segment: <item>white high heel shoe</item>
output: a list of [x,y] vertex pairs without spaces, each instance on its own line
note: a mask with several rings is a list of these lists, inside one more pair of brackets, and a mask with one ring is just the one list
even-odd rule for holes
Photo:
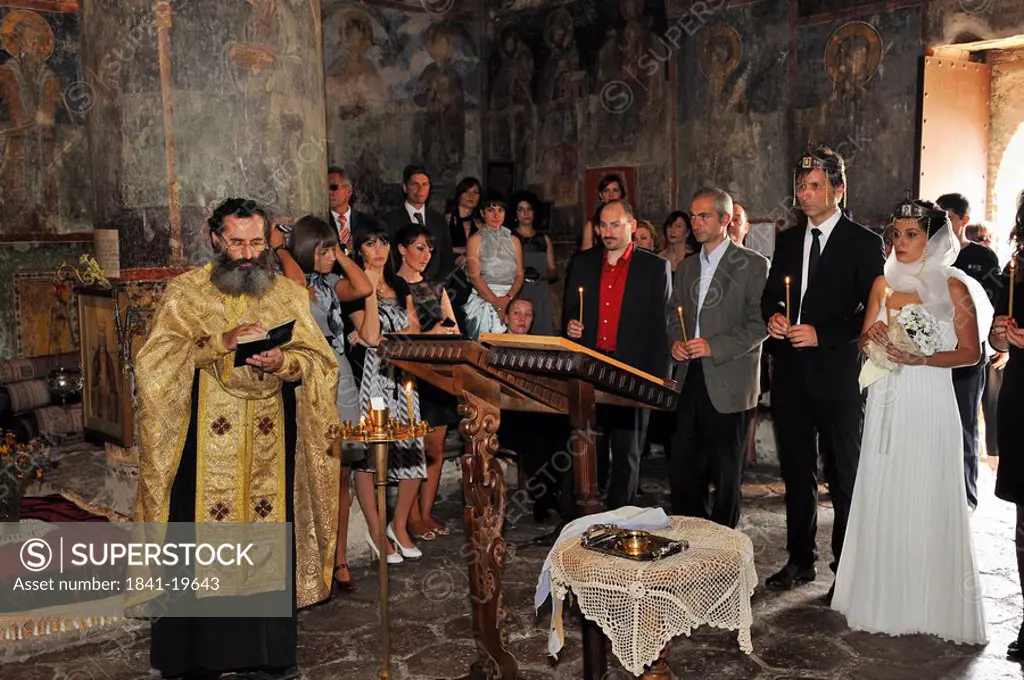
[[415,547],[411,548],[405,548],[398,540],[393,530],[392,524],[390,522],[387,527],[387,535],[390,540],[393,541],[398,551],[403,558],[412,559],[416,559],[421,558],[423,554],[422,551]]
[[[366,535],[366,541],[376,561],[380,561],[380,552],[372,536]],[[399,564],[403,562],[403,556],[397,552],[393,554],[388,554],[386,559],[388,564]],[[390,524],[389,526],[389,532],[390,530]]]

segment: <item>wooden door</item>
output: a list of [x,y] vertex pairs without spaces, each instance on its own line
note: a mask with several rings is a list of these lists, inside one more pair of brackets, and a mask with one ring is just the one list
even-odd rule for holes
[[925,57],[919,178],[919,196],[932,200],[945,193],[956,192],[964,194],[970,202],[972,215],[979,220],[987,215],[988,183],[988,155],[990,128],[991,67],[985,64],[935,57]]

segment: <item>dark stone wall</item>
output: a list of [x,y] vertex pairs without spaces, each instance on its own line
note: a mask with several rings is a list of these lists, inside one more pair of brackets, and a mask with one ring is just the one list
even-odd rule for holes
[[916,184],[920,82],[923,53],[928,46],[1024,33],[1024,4],[1011,0],[939,0],[927,4],[910,1],[882,4],[868,0],[759,0],[752,1],[629,0],[580,4],[521,0],[508,9],[496,6],[487,58],[488,88],[485,131],[486,163],[512,163],[516,188],[532,188],[552,204],[552,234],[568,246],[576,238],[592,204],[587,171],[603,166],[625,167],[639,214],[659,224],[671,209],[686,208],[691,192],[703,183],[720,184],[746,203],[754,218],[792,221],[792,161],[810,145],[824,142],[848,159],[849,212],[861,222],[878,228],[884,223],[893,203]]
[[89,132],[98,152],[92,157],[97,186],[97,225],[120,230],[122,267],[143,267],[203,262],[210,252],[203,222],[215,205],[228,196],[252,197],[281,217],[326,211],[323,179],[326,168],[326,134],[323,113],[322,59],[318,36],[320,8],[318,1],[297,3],[272,0],[214,3],[191,0],[170,2],[86,0],[83,9],[90,103]]
[[673,190],[672,143],[673,96],[670,49],[659,43],[667,28],[665,8],[660,0],[606,0],[602,2],[570,2],[543,9],[509,13],[490,27],[488,61],[489,89],[485,129],[486,157],[491,172],[512,174],[515,189],[529,188],[548,204],[550,234],[558,241],[571,243],[578,239],[595,200],[596,186],[603,169],[623,169],[631,196],[642,217],[658,221],[670,211]]
[[325,109],[330,163],[344,168],[354,182],[356,206],[380,215],[405,200],[400,185],[404,165],[422,162],[432,175],[431,203],[441,211],[461,177],[481,175],[482,17],[480,11],[450,2],[424,2],[403,6],[393,3],[325,2],[323,20]]
[[[745,204],[750,215],[783,217],[793,186],[787,175],[789,108],[791,87],[789,69],[790,32],[787,0],[768,0],[723,11],[695,30],[692,37],[684,31],[683,49],[679,52],[678,127],[679,209],[688,210],[690,194],[700,185],[711,184],[719,185]],[[692,27],[693,14],[682,14],[676,25]]]
[[0,2],[0,115],[0,237],[26,234],[63,234],[91,230],[91,191],[86,132],[82,113],[63,94],[82,80],[80,17],[75,12],[39,11],[6,6],[13,3]]

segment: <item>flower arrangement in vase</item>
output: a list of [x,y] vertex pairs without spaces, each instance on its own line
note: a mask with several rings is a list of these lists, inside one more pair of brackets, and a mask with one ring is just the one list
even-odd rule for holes
[[18,442],[13,432],[5,431],[0,436],[0,522],[17,522],[20,518],[20,506],[25,490],[30,483],[43,477],[46,470],[54,467],[55,463],[50,447],[43,439],[37,438],[26,443]]

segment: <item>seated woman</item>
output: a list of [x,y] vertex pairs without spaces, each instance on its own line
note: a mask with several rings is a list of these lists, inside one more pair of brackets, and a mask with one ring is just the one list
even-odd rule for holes
[[[360,304],[350,305],[347,310],[354,330],[353,367],[360,373],[359,394],[359,411],[364,414],[369,411],[371,398],[383,399],[392,417],[407,419],[406,391],[394,369],[381,360],[375,349],[385,333],[419,333],[419,327],[413,298],[405,281],[396,275],[390,256],[390,244],[386,225],[375,222],[357,228],[353,238],[353,249],[373,288],[373,292]],[[427,476],[422,437],[393,443],[388,456],[388,481],[399,485],[393,520],[388,526],[387,562],[391,564],[421,557],[422,553],[414,544],[408,532],[409,515],[421,482]],[[357,496],[364,507],[376,508],[373,462],[365,458],[352,465],[357,472],[355,483]],[[375,542],[379,526],[378,513],[371,510],[366,516],[369,532],[367,540],[373,554],[380,560],[381,548]],[[414,389],[411,393],[414,421],[420,421],[418,393]],[[382,516],[387,508],[379,508]],[[399,552],[393,552],[392,542]]]
[[[309,290],[311,311],[319,326],[335,353],[339,368],[339,378],[337,391],[337,410],[341,419],[356,422],[359,418],[358,387],[346,354],[342,299],[349,300],[367,296],[372,289],[366,275],[340,248],[337,232],[325,221],[310,214],[296,221],[292,228],[287,253],[302,275],[299,279],[290,269],[288,275]],[[333,592],[354,592],[356,588],[347,565],[346,552],[350,505],[349,489],[352,463],[365,457],[365,447],[354,444],[345,444],[342,449],[337,542]],[[343,279],[332,272],[337,261],[347,276]],[[368,507],[363,506],[363,513],[367,514]]]
[[503,197],[497,193],[490,193],[483,205],[484,224],[479,231],[470,237],[467,244],[467,268],[470,281],[474,289],[464,308],[466,316],[466,335],[473,340],[478,339],[481,333],[504,333],[506,329],[503,320],[508,303],[518,294],[524,283],[523,251],[519,241],[504,224],[507,206]]
[[[407,283],[416,309],[420,331],[424,333],[455,335],[460,333],[453,309],[443,282],[427,280],[423,274],[431,258],[433,250],[433,239],[428,229],[422,225],[411,223],[397,233],[392,255],[399,261],[398,276]],[[419,384],[421,417],[434,427],[434,431],[424,438],[427,461],[426,480],[420,489],[410,514],[409,529],[413,536],[432,541],[437,535],[449,535],[449,529],[431,516],[439,485],[446,432],[449,426],[457,426],[460,420],[455,397],[423,380]]]

